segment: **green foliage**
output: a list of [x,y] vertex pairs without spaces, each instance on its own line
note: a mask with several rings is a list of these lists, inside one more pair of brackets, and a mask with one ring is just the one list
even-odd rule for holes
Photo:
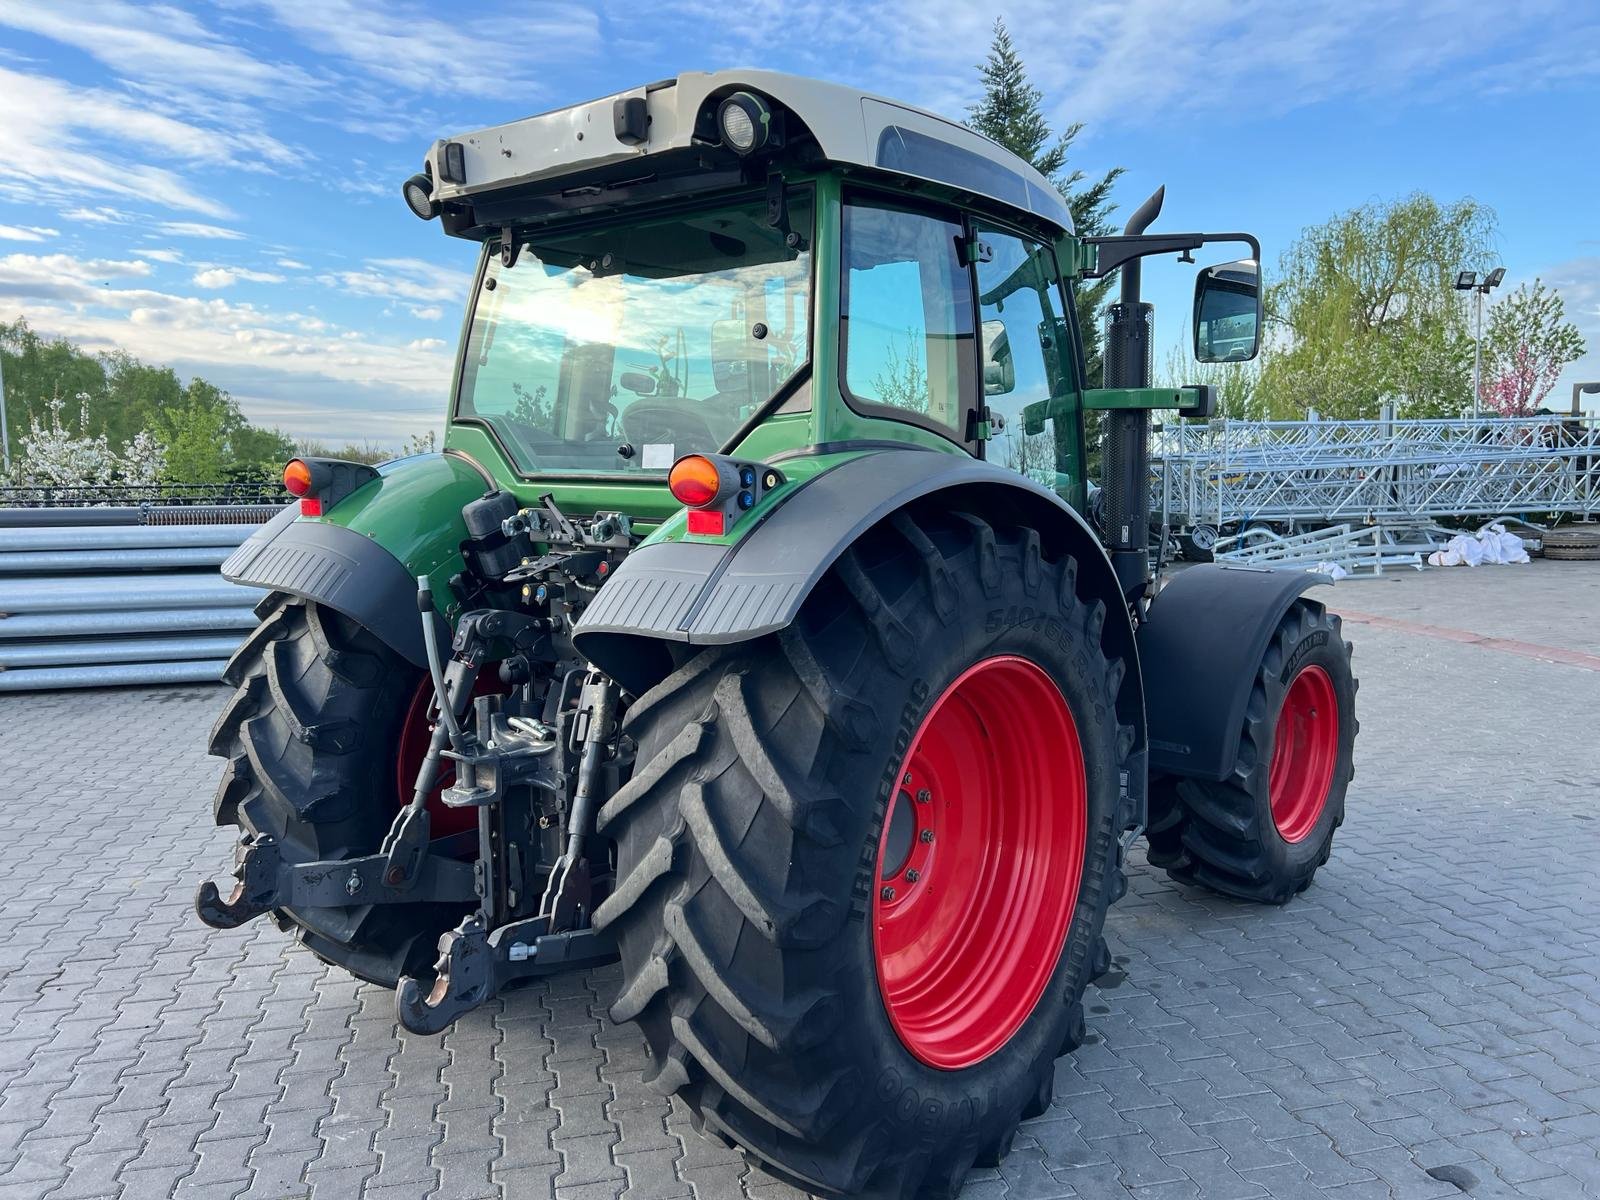
[[1525,283],[1493,305],[1487,317],[1483,347],[1483,405],[1507,416],[1530,415],[1540,407],[1565,366],[1583,356],[1587,347],[1579,329],[1565,318],[1564,303],[1559,293],[1546,288],[1537,277],[1531,287]]
[[[14,439],[34,427],[53,437],[103,442],[110,454],[122,453],[126,462],[142,464],[132,472],[142,478],[157,469],[164,483],[204,483],[274,479],[294,447],[281,432],[250,426],[228,393],[197,377],[184,384],[172,368],[149,366],[121,350],[94,356],[65,339],[46,340],[21,320],[0,327],[0,354],[3,358],[6,413]],[[27,463],[17,462],[19,476],[28,476]],[[14,457],[23,449],[14,441]]]
[[338,447],[314,438],[304,437],[294,440],[292,456],[333,458],[372,465],[390,460],[396,457],[393,451],[368,440],[360,443],[348,442]]
[[[1109,217],[1113,207],[1110,197],[1111,187],[1124,170],[1117,166],[1089,183],[1081,170],[1067,168],[1069,151],[1084,126],[1077,121],[1054,133],[1043,111],[1043,93],[1027,79],[1025,67],[1002,20],[997,17],[987,61],[979,67],[984,89],[983,98],[969,109],[967,125],[1029,162],[1056,186],[1066,200],[1079,236],[1093,236],[1113,232]],[[1102,375],[1100,312],[1114,277],[1082,284],[1077,291],[1076,304],[1087,364],[1087,384],[1098,381]]]
[[1394,400],[1401,415],[1415,417],[1455,415],[1470,408],[1473,348],[1467,306],[1452,284],[1458,269],[1486,267],[1496,220],[1491,210],[1467,198],[1446,206],[1419,192],[1393,202],[1372,202],[1306,230],[1281,258],[1277,276],[1265,291],[1270,338],[1255,397],[1265,414],[1282,419],[1301,418],[1310,407],[1332,418],[1374,417],[1384,399]]

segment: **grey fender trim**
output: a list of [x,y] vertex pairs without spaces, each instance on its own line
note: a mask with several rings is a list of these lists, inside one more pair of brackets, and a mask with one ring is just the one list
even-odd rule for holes
[[918,498],[948,488],[978,486],[1016,497],[1031,508],[1046,504],[1091,542],[1096,540],[1081,516],[1052,492],[1008,470],[964,456],[917,448],[871,452],[817,476],[770,514],[753,532],[731,547],[708,543],[657,543],[631,554],[588,606],[573,635],[577,648],[606,670],[615,640],[601,635],[635,635],[700,647],[748,640],[787,626],[794,618],[808,594],[843,551],[880,520]]
[[1151,604],[1136,638],[1144,671],[1151,772],[1214,780],[1224,780],[1234,768],[1247,703],[1263,656],[1283,616],[1308,588],[1330,580],[1318,574],[1217,564],[1191,566],[1177,573]]
[[[417,587],[406,566],[376,542],[345,527],[317,521],[297,521],[297,506],[291,504],[243,543],[221,566],[221,574],[230,581],[284,592],[325,605],[360,623],[415,666],[427,665],[416,601]],[[448,645],[450,633],[445,621],[433,614],[443,642]]]

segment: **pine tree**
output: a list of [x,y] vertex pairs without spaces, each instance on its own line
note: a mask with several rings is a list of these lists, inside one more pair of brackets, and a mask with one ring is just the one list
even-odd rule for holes
[[[1044,113],[1042,91],[1029,82],[1023,63],[1002,20],[997,17],[988,58],[979,68],[984,88],[983,98],[969,109],[967,125],[1029,162],[1056,186],[1066,200],[1080,237],[1112,233],[1110,189],[1124,168],[1114,167],[1098,180],[1086,183],[1083,171],[1067,168],[1068,150],[1084,126],[1079,121],[1054,134]],[[1085,350],[1088,387],[1100,383],[1101,359],[1099,315],[1112,279],[1082,283],[1077,292],[1077,313]]]

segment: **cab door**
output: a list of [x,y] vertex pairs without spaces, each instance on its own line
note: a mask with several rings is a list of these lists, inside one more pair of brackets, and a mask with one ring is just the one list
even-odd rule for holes
[[1065,317],[1057,263],[1050,245],[981,223],[974,226],[979,252],[975,257],[981,402],[987,409],[984,457],[1056,491],[1071,503],[1080,504],[1084,472],[1080,431],[1081,407],[1070,329]]

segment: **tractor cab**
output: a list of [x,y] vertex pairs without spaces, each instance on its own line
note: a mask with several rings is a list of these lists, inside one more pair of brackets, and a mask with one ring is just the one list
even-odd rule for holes
[[1074,430],[1081,381],[1067,300],[1081,252],[1060,194],[1032,168],[977,134],[934,115],[837,85],[750,71],[693,75],[436,143],[404,190],[413,211],[485,246],[458,376],[450,442],[494,454],[521,476],[657,480],[684,453],[733,453],[752,436],[761,455],[877,436],[992,458],[1070,496],[1081,483],[1084,457]]

